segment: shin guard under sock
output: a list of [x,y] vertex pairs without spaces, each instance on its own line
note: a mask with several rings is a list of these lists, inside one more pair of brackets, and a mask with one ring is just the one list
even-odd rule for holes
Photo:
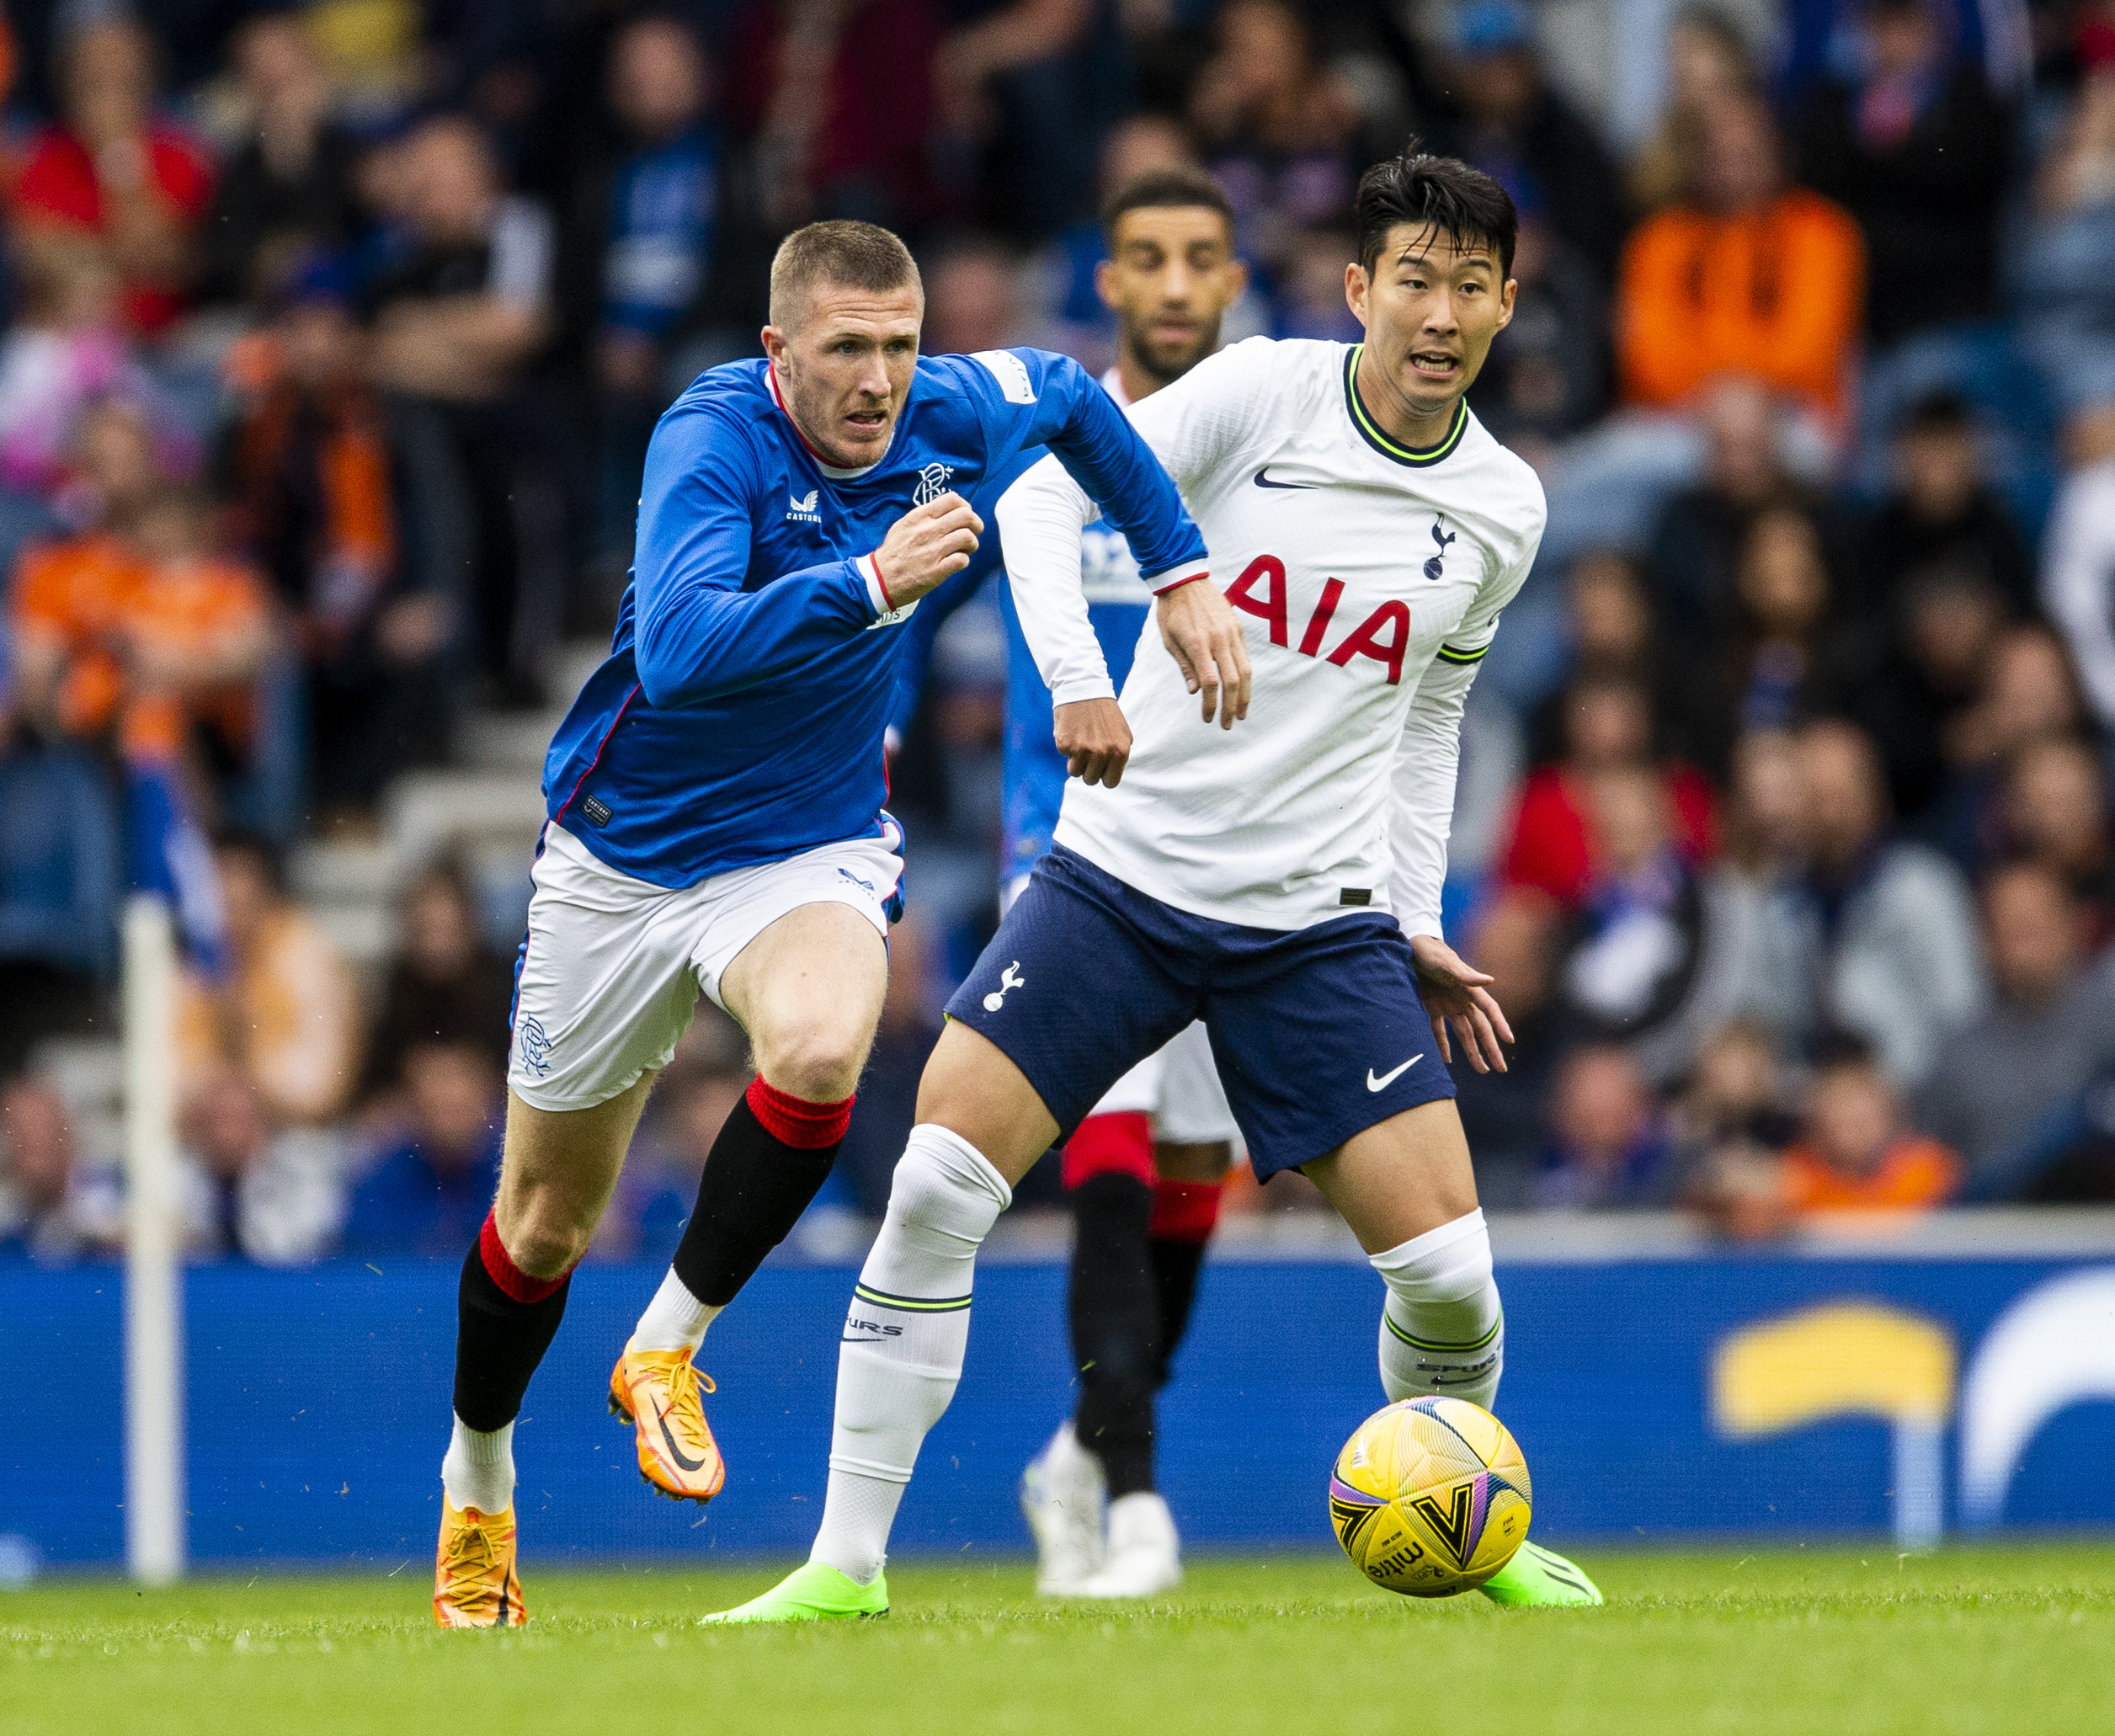
[[1384,1391],[1391,1402],[1429,1394],[1463,1398],[1489,1409],[1494,1400],[1503,1366],[1504,1325],[1486,1226],[1480,1208],[1370,1259],[1388,1287],[1379,1332],[1380,1373]]
[[498,1430],[514,1421],[530,1379],[556,1334],[565,1311],[570,1272],[553,1280],[536,1280],[520,1271],[502,1245],[493,1215],[488,1215],[477,1241],[466,1257],[459,1286],[458,1342],[454,1385],[454,1414],[469,1429],[484,1434]]
[[853,1100],[817,1105],[775,1089],[759,1077],[727,1117],[708,1155],[694,1210],[673,1259],[672,1270],[696,1301],[717,1310],[732,1301],[771,1249],[786,1237],[828,1178],[847,1125]]

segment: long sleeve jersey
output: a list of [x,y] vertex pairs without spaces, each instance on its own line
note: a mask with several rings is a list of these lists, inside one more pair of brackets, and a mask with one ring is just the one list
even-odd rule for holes
[[983,506],[1019,454],[1045,445],[1127,532],[1149,575],[1204,567],[1204,546],[1173,484],[1116,406],[1069,358],[1026,349],[921,359],[887,455],[852,472],[822,464],[801,436],[763,359],[727,365],[701,375],[659,421],[646,461],[631,581],[621,602],[610,655],[584,686],[551,746],[543,777],[548,812],[612,868],[670,889],[846,839],[886,834],[884,742],[904,624],[918,604],[892,607],[872,554],[903,513],[950,489]]
[[[1211,547],[1214,578],[1241,615],[1254,669],[1250,714],[1229,732],[1204,722],[1171,657],[1137,656],[1120,695],[1135,744],[1118,787],[1068,785],[1055,840],[1153,897],[1195,914],[1261,929],[1295,929],[1362,907],[1393,911],[1406,934],[1437,935],[1463,701],[1503,610],[1524,583],[1539,545],[1546,509],[1537,477],[1461,406],[1447,437],[1429,450],[1405,449],[1382,430],[1357,395],[1358,346],[1255,338],[1222,351],[1128,413],[1195,509]],[[1054,464],[1026,471],[998,509],[1020,625],[1056,701],[1108,693],[1109,680],[1081,591],[1079,530],[1095,509]]]

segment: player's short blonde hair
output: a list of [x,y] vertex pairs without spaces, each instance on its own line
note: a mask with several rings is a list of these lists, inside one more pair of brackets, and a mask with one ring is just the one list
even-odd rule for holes
[[916,263],[901,238],[887,229],[860,221],[834,220],[812,223],[793,232],[780,244],[774,256],[770,275],[770,320],[775,327],[789,331],[812,289],[825,283],[860,290],[886,291],[911,285],[923,299],[922,282]]

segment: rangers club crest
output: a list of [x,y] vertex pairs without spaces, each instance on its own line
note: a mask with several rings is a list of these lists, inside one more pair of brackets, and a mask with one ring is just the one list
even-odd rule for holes
[[920,472],[913,498],[913,506],[922,506],[930,503],[946,491],[952,472],[951,466],[935,461],[924,466]]

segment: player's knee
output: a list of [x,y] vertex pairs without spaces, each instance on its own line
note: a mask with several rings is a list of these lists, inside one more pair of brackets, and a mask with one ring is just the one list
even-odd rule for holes
[[818,1020],[805,1021],[758,1043],[760,1071],[767,1082],[777,1089],[812,1103],[838,1103],[854,1094],[871,1033],[850,1020]]
[[546,1206],[532,1206],[503,1238],[510,1259],[523,1273],[535,1279],[550,1280],[563,1275],[579,1262],[592,1239],[594,1225],[580,1223],[566,1214]]

